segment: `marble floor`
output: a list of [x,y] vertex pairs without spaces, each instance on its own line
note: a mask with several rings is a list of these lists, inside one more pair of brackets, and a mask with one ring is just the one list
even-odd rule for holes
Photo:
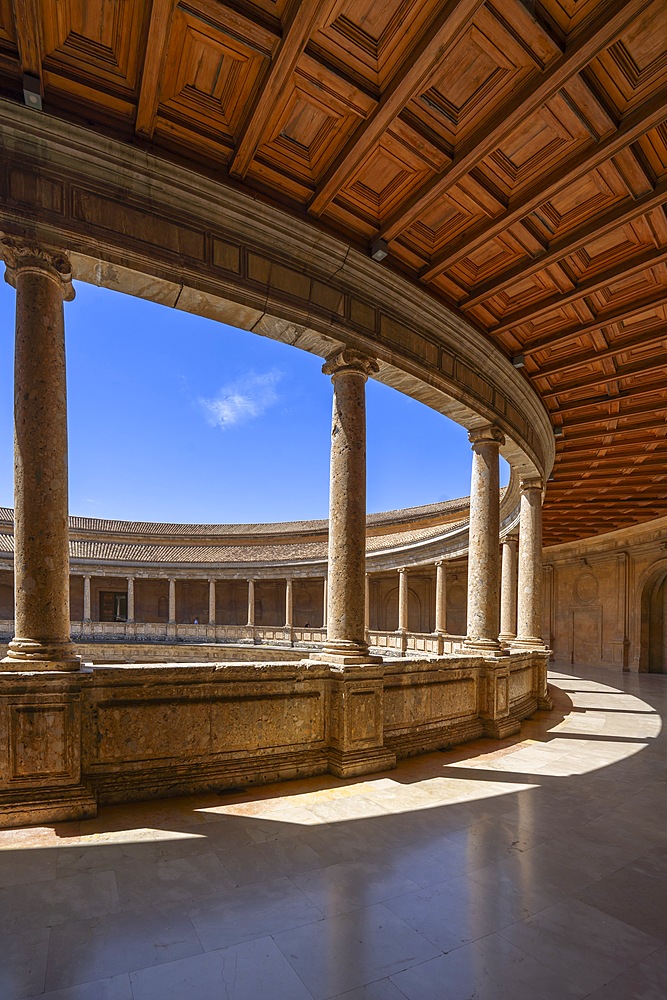
[[402,762],[396,771],[356,780],[324,777],[235,792],[102,808],[96,820],[0,832],[0,999],[60,1000],[416,1000],[665,1000],[667,993],[667,776],[662,719],[667,710],[667,677],[591,669],[561,670],[551,672],[556,707],[524,724],[520,738],[498,742],[488,740]]

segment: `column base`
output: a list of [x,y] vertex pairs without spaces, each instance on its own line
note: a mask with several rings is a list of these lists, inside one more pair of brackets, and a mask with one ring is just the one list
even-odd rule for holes
[[81,667],[81,658],[76,654],[74,645],[69,641],[47,643],[36,640],[14,637],[9,644],[6,657],[0,661],[2,670],[19,671],[33,670],[48,671],[78,671]]
[[310,654],[310,658],[319,661],[341,665],[370,664],[383,663],[382,656],[370,654],[366,643],[356,643],[351,641],[339,640],[325,643],[321,651]]
[[499,641],[495,640],[479,638],[471,638],[465,637],[461,652],[481,655],[487,657],[500,657],[509,655],[509,650],[501,646]]
[[37,825],[93,818],[97,816],[97,796],[89,786],[81,784],[75,786],[18,790],[0,791],[0,829],[4,829],[27,825]]
[[337,749],[329,749],[328,753],[330,773],[338,777],[352,777],[394,769],[397,767],[396,754],[383,748],[374,748],[369,750],[341,751]]
[[545,652],[549,649],[541,637],[516,637],[510,640],[510,648],[517,651],[526,650],[533,650],[541,652]]
[[498,637],[500,643],[504,645],[508,645],[513,643],[516,637],[516,633],[503,633],[501,632]]

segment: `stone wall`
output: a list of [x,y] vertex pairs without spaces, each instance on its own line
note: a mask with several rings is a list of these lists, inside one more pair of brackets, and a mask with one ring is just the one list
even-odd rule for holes
[[627,530],[613,532],[575,543],[551,547],[544,550],[544,635],[553,651],[555,662],[622,666],[629,670],[667,671],[667,644],[664,582],[667,577],[667,518],[662,518]]
[[310,660],[283,662],[104,665],[69,674],[7,672],[0,675],[0,741],[10,749],[0,763],[0,824],[5,826],[94,816],[98,802],[116,802],[241,786],[330,771],[342,777],[393,768],[398,757],[450,746],[482,735],[503,738],[519,732],[520,720],[549,704],[546,686],[546,653],[528,652],[489,660],[476,656],[455,656],[341,668]]

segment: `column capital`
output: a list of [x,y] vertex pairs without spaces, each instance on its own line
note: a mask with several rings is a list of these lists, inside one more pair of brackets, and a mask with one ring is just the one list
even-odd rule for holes
[[504,535],[500,540],[502,545],[506,544],[514,547],[518,547],[519,540],[517,535]]
[[47,275],[60,284],[64,301],[71,301],[76,296],[71,282],[72,276],[70,261],[66,254],[62,251],[45,247],[34,241],[5,237],[0,242],[0,253],[6,263],[5,280],[15,288],[18,274],[25,271],[39,272]]
[[500,428],[494,425],[489,425],[482,427],[473,429],[469,431],[468,438],[473,448],[478,444],[489,443],[494,443],[500,445],[504,444],[505,440],[505,436]]
[[442,558],[440,559],[435,561],[434,565],[437,567],[442,566],[444,566],[448,560],[444,559],[446,558]]
[[521,479],[519,485],[520,493],[524,494],[531,490],[538,490],[543,493],[544,487],[544,480],[540,477],[530,477],[532,478]]
[[379,371],[379,366],[376,360],[351,349],[346,348],[328,358],[322,368],[322,373],[331,376],[332,380],[339,375],[348,373],[361,375],[366,379],[371,375]]

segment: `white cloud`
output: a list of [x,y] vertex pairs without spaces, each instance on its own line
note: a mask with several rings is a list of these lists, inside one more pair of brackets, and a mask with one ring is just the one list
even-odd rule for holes
[[249,373],[245,376],[223,386],[215,398],[210,399],[202,398],[199,401],[210,424],[225,429],[261,416],[278,401],[279,397],[275,387],[281,378],[283,373],[273,370],[263,374]]

